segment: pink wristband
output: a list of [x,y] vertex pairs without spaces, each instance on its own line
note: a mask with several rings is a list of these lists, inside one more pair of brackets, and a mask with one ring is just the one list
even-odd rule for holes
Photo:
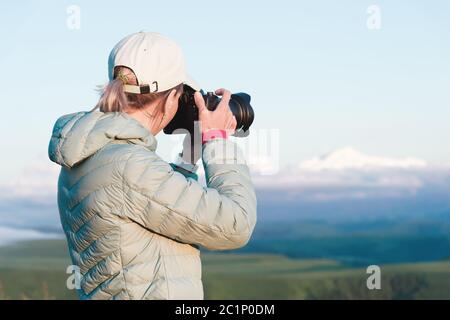
[[203,144],[209,141],[218,138],[225,139],[229,138],[228,137],[227,131],[223,130],[209,130],[207,131],[202,133],[202,144]]

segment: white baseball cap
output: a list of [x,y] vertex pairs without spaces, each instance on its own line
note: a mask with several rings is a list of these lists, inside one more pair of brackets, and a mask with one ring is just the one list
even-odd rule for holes
[[173,41],[158,33],[152,32],[139,32],[130,35],[121,40],[113,49],[110,54],[108,63],[109,79],[114,80],[114,67],[121,66],[129,68],[135,73],[139,85],[124,85],[124,92],[141,94],[153,92],[163,92],[183,83],[189,86],[196,91],[200,90],[199,85],[186,73],[184,56],[180,47]]

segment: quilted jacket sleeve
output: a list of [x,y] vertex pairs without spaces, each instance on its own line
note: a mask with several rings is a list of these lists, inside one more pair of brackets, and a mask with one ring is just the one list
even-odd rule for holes
[[124,174],[125,210],[129,218],[156,233],[184,243],[196,244],[212,250],[234,249],[244,246],[249,240],[256,222],[256,198],[253,185],[251,181],[249,171],[242,154],[236,144],[228,140],[215,139],[203,145],[203,160],[207,184],[206,188],[193,179],[188,178],[173,170],[171,166],[152,152],[143,149],[133,153],[127,163]]

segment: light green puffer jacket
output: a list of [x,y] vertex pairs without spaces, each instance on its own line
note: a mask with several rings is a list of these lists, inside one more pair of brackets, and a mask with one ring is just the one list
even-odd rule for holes
[[256,222],[256,197],[249,173],[241,152],[232,141],[217,139],[203,145],[203,160],[208,188],[202,187],[198,182],[175,171],[155,153],[157,142],[154,136],[137,121],[122,113],[104,113],[95,111],[75,113],[61,117],[55,124],[49,147],[49,158],[62,166],[58,186],[58,203],[62,226],[66,235],[72,261],[82,272],[81,288],[77,291],[81,299],[203,299],[203,292],[199,246],[214,250],[236,249],[248,243]]

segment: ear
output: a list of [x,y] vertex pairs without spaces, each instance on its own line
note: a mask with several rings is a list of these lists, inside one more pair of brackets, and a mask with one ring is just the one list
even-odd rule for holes
[[166,112],[170,112],[170,110],[174,105],[175,107],[175,103],[177,100],[178,99],[176,90],[174,89],[172,89],[166,99],[165,107],[164,111]]
[[165,119],[164,123],[162,127],[165,127],[173,118],[178,110],[178,99],[179,97],[176,90],[174,89],[173,88],[167,97],[166,102],[164,106],[164,119]]

